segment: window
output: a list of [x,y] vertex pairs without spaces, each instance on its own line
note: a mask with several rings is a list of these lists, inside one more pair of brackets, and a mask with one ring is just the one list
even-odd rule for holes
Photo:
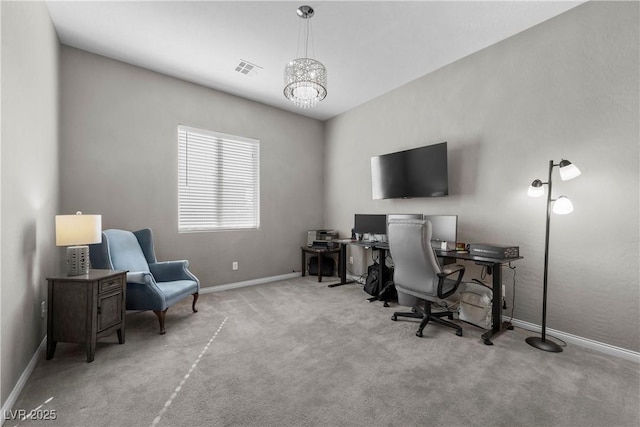
[[218,133],[179,125],[178,130],[178,175],[179,183],[178,188],[179,232],[245,229],[259,229],[259,140]]

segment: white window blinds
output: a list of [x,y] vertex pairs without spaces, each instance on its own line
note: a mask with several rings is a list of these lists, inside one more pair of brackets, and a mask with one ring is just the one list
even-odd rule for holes
[[259,229],[259,140],[218,133],[179,125],[178,130],[179,171],[178,175],[179,181],[178,190],[179,232],[245,229]]

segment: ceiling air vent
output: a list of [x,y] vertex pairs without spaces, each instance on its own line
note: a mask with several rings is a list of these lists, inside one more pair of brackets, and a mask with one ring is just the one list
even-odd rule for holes
[[262,67],[244,60],[240,60],[240,61],[237,66],[236,65],[235,71],[248,76],[252,76],[257,75],[258,71],[262,69]]

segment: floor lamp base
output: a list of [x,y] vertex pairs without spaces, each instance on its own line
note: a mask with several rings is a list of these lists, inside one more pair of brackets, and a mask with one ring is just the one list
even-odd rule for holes
[[525,341],[530,345],[538,349],[549,352],[554,352],[558,353],[563,351],[561,347],[557,344],[551,341],[545,340],[539,337],[528,337]]

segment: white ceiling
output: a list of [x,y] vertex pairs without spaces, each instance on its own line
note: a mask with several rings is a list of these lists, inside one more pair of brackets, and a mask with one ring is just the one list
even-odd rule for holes
[[[47,1],[49,11],[61,43],[158,72],[321,120],[326,120],[457,60],[507,38],[576,6],[584,1],[288,1]],[[300,110],[283,97],[283,74],[285,63],[298,56],[298,38],[303,20],[296,15],[297,6],[308,4],[316,10],[311,20],[314,53],[309,55],[323,63],[328,69],[328,96],[317,107]],[[255,75],[245,75],[234,70],[242,59],[260,67]]]

